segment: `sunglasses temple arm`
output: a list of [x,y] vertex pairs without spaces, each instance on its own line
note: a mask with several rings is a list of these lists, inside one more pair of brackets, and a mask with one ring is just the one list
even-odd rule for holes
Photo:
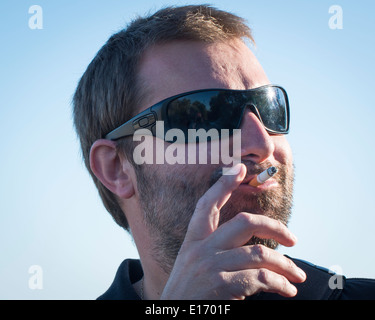
[[115,140],[120,139],[120,138],[133,135],[138,129],[149,128],[156,122],[157,118],[156,114],[149,108],[148,108],[119,127],[115,129],[106,135],[104,139]]

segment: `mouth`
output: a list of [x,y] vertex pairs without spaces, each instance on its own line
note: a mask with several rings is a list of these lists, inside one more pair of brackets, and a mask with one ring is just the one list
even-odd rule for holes
[[251,186],[249,183],[253,178],[257,176],[257,174],[253,174],[249,175],[246,175],[246,176],[240,185],[239,188],[241,188],[245,189],[254,193],[259,192],[265,191],[265,190],[276,187],[278,184],[277,180],[275,178],[271,178],[264,182],[264,183],[257,186]]
[[250,171],[249,168],[244,179],[243,178],[243,182],[240,184],[249,184],[250,181],[265,170],[262,169],[258,170],[254,170]]
[[253,178],[257,176],[257,174],[249,175],[247,174],[241,184],[249,184],[249,183]]

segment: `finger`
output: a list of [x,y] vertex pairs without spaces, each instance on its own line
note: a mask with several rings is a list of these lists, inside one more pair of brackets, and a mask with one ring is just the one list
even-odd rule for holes
[[296,295],[297,291],[296,287],[289,282],[285,277],[267,269],[261,269],[245,270],[237,272],[233,272],[226,275],[230,279],[230,283],[232,294],[236,296],[240,299],[244,299],[246,296],[250,296],[257,293],[261,291],[266,292],[276,293],[281,295],[285,297],[292,297]]
[[297,241],[296,237],[294,236],[282,222],[262,215],[252,214],[244,212],[240,212],[234,217],[220,226],[216,231],[216,232],[210,235],[210,242],[217,248],[223,250],[227,250],[244,245],[248,242],[250,238],[254,236],[266,239],[273,239],[285,246],[289,247],[295,245]]
[[284,276],[291,282],[300,283],[305,281],[306,275],[304,271],[295,265],[293,261],[280,253],[274,250],[261,245],[255,245],[253,246],[246,246],[222,252],[216,255],[214,265],[221,269],[229,272],[250,269],[257,269],[264,268]]
[[231,175],[229,174],[221,176],[219,180],[210,188],[207,191],[199,200],[188,227],[185,239],[185,241],[201,240],[205,238],[214,231],[215,231],[218,225],[220,210],[230,197],[232,193],[242,182],[246,174],[246,166],[241,163],[232,168],[236,171],[237,169],[237,174]]

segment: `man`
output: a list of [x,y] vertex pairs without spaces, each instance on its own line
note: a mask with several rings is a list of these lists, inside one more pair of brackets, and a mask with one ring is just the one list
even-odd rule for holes
[[[353,280],[342,278],[339,286],[332,286],[332,275],[322,269],[301,261],[284,256],[275,250],[278,245],[294,246],[297,238],[286,228],[292,205],[293,181],[293,164],[291,151],[285,136],[289,125],[289,106],[285,90],[272,85],[245,41],[253,42],[251,31],[240,17],[208,6],[183,6],[163,9],[148,17],[135,19],[127,28],[112,36],[90,64],[80,81],[74,97],[74,120],[81,144],[85,163],[97,186],[104,204],[117,223],[132,234],[141,260],[125,260],[120,266],[113,284],[99,299],[330,299],[375,298],[375,283],[371,280]],[[208,147],[229,139],[229,145],[234,145],[235,130],[240,130],[240,163],[225,174],[223,160],[192,164],[186,159],[202,143],[194,144],[187,140],[179,144],[186,161],[172,164],[168,161],[157,161],[158,153],[167,156],[171,141],[155,131],[156,121],[162,121],[166,129],[177,129],[186,134],[192,128],[231,130],[228,138],[223,135],[207,142]],[[277,175],[258,186],[250,186],[249,181],[272,165],[278,169]],[[141,143],[145,154],[154,149],[145,163],[140,164],[135,152]],[[143,127],[151,133],[138,139],[134,133]],[[210,160],[214,158],[212,148],[206,147],[206,154]]]

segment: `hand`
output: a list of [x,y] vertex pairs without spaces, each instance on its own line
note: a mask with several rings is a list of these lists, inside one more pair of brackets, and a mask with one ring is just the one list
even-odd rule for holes
[[244,245],[253,236],[274,239],[284,246],[294,246],[297,240],[288,229],[280,222],[264,216],[243,212],[238,213],[235,217],[218,227],[220,210],[228,200],[235,189],[240,185],[246,174],[246,167],[240,163],[240,169],[237,175],[223,175],[199,200],[187,230],[186,236],[177,257],[172,271],[160,299],[242,299],[261,291],[277,293],[286,297],[296,296],[297,290],[290,282],[300,283],[304,281],[306,277],[305,273],[295,265],[292,261],[276,251],[261,245]]

